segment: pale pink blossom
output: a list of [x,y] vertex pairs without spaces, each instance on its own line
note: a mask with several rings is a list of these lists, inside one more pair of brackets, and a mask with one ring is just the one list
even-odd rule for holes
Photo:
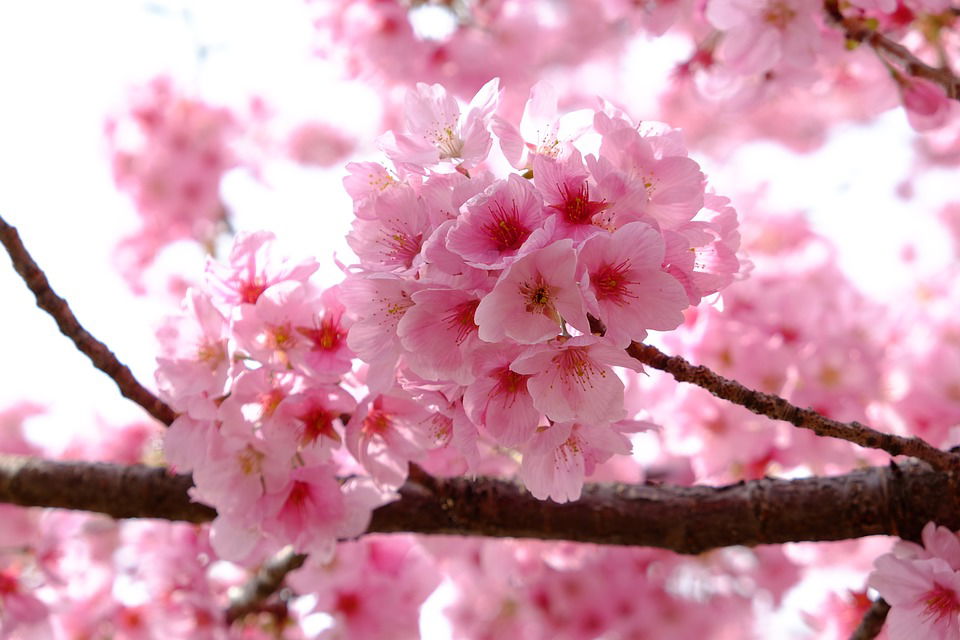
[[320,266],[315,258],[306,258],[296,263],[272,259],[272,242],[275,238],[274,233],[262,231],[254,233],[237,233],[226,265],[210,260],[206,269],[207,285],[215,300],[230,305],[253,304],[268,287],[286,280],[305,282]]
[[545,215],[542,197],[529,181],[512,173],[507,179],[496,182],[480,195],[467,202],[462,213],[447,236],[447,248],[463,257],[467,264],[481,269],[502,269],[530,250],[531,243],[534,247],[542,246],[551,239],[542,232],[538,233],[544,223]]
[[451,380],[460,384],[468,384],[473,378],[471,367],[473,353],[480,342],[474,316],[480,301],[479,296],[470,292],[451,289],[428,289],[415,292],[412,297],[414,304],[404,315],[397,326],[398,335],[405,350],[404,359],[407,365],[418,374],[430,380]]
[[398,487],[406,480],[408,463],[415,459],[436,443],[431,441],[426,423],[430,416],[429,411],[407,393],[395,387],[388,393],[379,394],[360,403],[347,425],[346,434],[346,444],[351,454],[366,470],[379,486]]
[[887,631],[891,640],[907,640],[919,637],[944,640],[960,637],[960,544],[953,533],[930,522],[923,529],[924,548],[901,542],[893,553],[882,556],[875,561],[875,569],[868,582],[891,606],[887,619]]
[[721,60],[737,72],[744,74],[758,74],[773,68],[783,61],[794,67],[812,66],[822,38],[813,16],[822,9],[818,4],[809,0],[709,0],[706,9],[706,16],[712,25],[725,33],[718,54]]
[[531,348],[512,363],[509,367],[513,372],[533,376],[526,382],[535,407],[553,421],[613,422],[624,418],[624,384],[610,366],[619,366],[641,371],[641,365],[620,349],[592,334],[569,338],[560,338]]
[[558,335],[563,321],[584,332],[589,332],[581,290],[575,281],[576,257],[570,240],[564,239],[530,253],[516,261],[505,271],[492,291],[481,300],[475,315],[479,330],[480,339],[489,342],[496,342],[508,337],[522,343],[531,344],[548,340]]
[[380,195],[373,204],[373,219],[356,218],[346,240],[360,259],[360,266],[372,271],[388,271],[404,273],[415,269],[421,261],[419,256],[423,241],[433,230],[425,205],[410,186],[401,185]]
[[477,426],[482,427],[504,446],[516,446],[525,442],[532,435],[540,420],[540,412],[535,408],[527,386],[528,376],[511,370],[510,365],[522,351],[521,347],[514,345],[495,346],[491,345],[477,351],[475,362],[475,380],[466,387],[463,399],[463,406],[468,416]]
[[463,113],[455,97],[439,84],[430,85],[418,83],[416,91],[408,92],[405,104],[405,122],[408,133],[402,134],[387,133],[381,141],[382,147],[391,160],[411,170],[422,172],[424,167],[431,167],[445,160],[454,160],[459,171],[467,171],[487,157],[492,143],[487,124],[500,99],[499,79],[493,79],[479,90]]
[[260,507],[263,511],[263,527],[265,532],[278,538],[282,543],[291,544],[299,551],[318,555],[321,560],[327,559],[332,555],[337,539],[359,536],[367,529],[372,509],[385,502],[385,494],[374,489],[368,478],[353,478],[341,488],[332,466],[325,466],[298,467],[292,470],[287,484],[263,496]]
[[213,305],[208,296],[199,290],[190,289],[183,302],[183,314],[167,320],[156,336],[163,347],[163,355],[157,358],[156,380],[161,397],[176,410],[185,412],[199,419],[210,419],[216,415],[216,401],[226,393],[228,386],[228,373],[231,365],[230,360],[229,333],[226,319]]
[[492,128],[499,140],[502,151],[510,163],[517,169],[532,168],[537,157],[556,158],[569,152],[574,140],[589,129],[593,115],[590,110],[584,109],[560,115],[558,111],[558,94],[556,88],[549,83],[540,81],[532,87],[521,118],[519,130],[508,120],[494,115]]
[[669,330],[676,328],[683,321],[682,310],[688,306],[688,299],[681,284],[661,267],[665,251],[662,235],[643,222],[634,222],[623,226],[612,234],[604,232],[593,236],[584,243],[579,255],[580,268],[584,270],[587,279],[588,307],[604,323],[606,330],[605,336],[616,345],[626,347],[631,340],[642,341],[646,335],[646,329]]
[[629,454],[632,448],[628,438],[607,423],[587,424],[576,422],[557,422],[549,426],[538,427],[534,436],[523,449],[523,459],[519,474],[528,490],[538,499],[550,499],[560,503],[579,500],[585,476],[590,476],[597,464],[604,461],[614,454]]

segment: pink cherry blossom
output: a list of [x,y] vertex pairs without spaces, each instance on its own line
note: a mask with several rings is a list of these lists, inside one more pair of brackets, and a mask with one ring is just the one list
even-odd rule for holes
[[493,129],[499,140],[502,149],[509,162],[517,169],[532,168],[537,157],[555,158],[567,152],[572,142],[589,128],[592,115],[590,110],[584,109],[560,115],[558,111],[558,93],[554,86],[546,82],[539,82],[532,87],[521,118],[519,130],[505,118],[495,116],[493,120]]
[[676,328],[683,320],[681,312],[689,304],[683,288],[677,280],[662,269],[664,246],[662,236],[644,222],[634,222],[623,226],[612,234],[604,232],[593,236],[584,243],[579,255],[580,268],[585,271],[589,292],[588,307],[606,326],[606,337],[616,345],[626,347],[631,340],[643,341],[647,329],[668,330]]
[[585,477],[592,473],[597,463],[604,461],[614,454],[628,454],[631,450],[631,444],[627,438],[608,424],[585,424],[577,422],[557,422],[547,427],[539,427],[534,436],[523,449],[523,461],[520,471],[520,476],[528,490],[539,499],[549,498],[560,503],[579,499]]
[[314,258],[307,258],[295,263],[274,261],[271,257],[272,245],[275,235],[269,232],[259,232],[251,234],[241,233],[235,237],[227,266],[212,260],[208,262],[206,272],[207,280],[216,300],[233,305],[256,303],[261,294],[269,287],[284,280],[305,281],[317,270],[319,265]]
[[571,338],[559,338],[530,349],[511,364],[510,368],[513,372],[533,376],[526,382],[536,408],[553,421],[613,422],[624,418],[624,384],[611,368],[616,365],[640,371],[641,366],[624,352],[600,338],[589,334]]
[[887,630],[891,640],[900,640],[921,637],[946,640],[960,636],[960,544],[953,533],[930,522],[925,527],[923,532],[924,548],[900,543],[900,549],[876,559],[876,570],[870,575],[869,582],[891,606],[887,619]]
[[164,357],[157,357],[157,383],[163,398],[176,409],[201,419],[214,417],[216,412],[215,401],[226,393],[230,366],[230,357],[227,324],[222,314],[215,308],[207,295],[199,290],[189,290],[183,303],[184,315],[169,319],[156,335],[165,347]]
[[510,365],[523,350],[517,345],[504,346],[488,346],[477,351],[475,369],[476,379],[466,387],[463,399],[463,405],[467,415],[477,426],[481,426],[500,443],[506,446],[516,446],[525,442],[532,435],[540,420],[540,412],[535,408],[527,386],[528,376],[511,370]]
[[362,402],[347,425],[346,434],[346,444],[354,457],[380,486],[397,487],[406,479],[408,462],[417,458],[432,445],[426,423],[429,417],[429,411],[401,389],[393,389],[389,393],[379,394]]
[[[555,217],[558,236],[571,238],[578,244],[596,232],[600,223],[597,218],[599,214],[608,208],[608,203],[602,198],[596,200],[596,187],[591,187],[586,170],[579,152],[575,150],[564,160],[555,159],[540,155],[533,160],[534,182],[543,195],[547,205]],[[594,195],[590,196],[593,188]]]
[[583,304],[582,294],[574,279],[575,257],[571,240],[561,240],[544,248],[533,251],[512,264],[500,278],[493,290],[482,299],[475,314],[480,339],[489,342],[496,342],[508,337],[519,342],[530,344],[544,341],[559,335],[562,321],[584,332],[589,331]]
[[397,327],[398,334],[406,352],[404,356],[405,361],[414,371],[430,380],[452,380],[460,384],[468,384],[473,378],[471,367],[473,354],[479,342],[478,329],[473,317],[481,299],[476,294],[452,289],[428,289],[415,292],[412,297],[414,306],[407,310]]
[[482,194],[464,204],[464,211],[447,235],[447,248],[463,257],[470,266],[486,269],[502,269],[530,250],[530,245],[542,246],[551,239],[540,231],[545,219],[542,199],[536,189],[526,180],[513,173],[506,180],[495,183]]
[[467,107],[466,113],[462,113],[455,97],[447,92],[441,85],[429,85],[418,83],[416,92],[408,92],[405,104],[407,134],[388,133],[382,141],[383,149],[393,161],[415,171],[423,167],[433,166],[444,160],[457,160],[456,168],[465,172],[486,158],[493,140],[487,128],[488,122],[500,99],[499,80],[494,78],[480,89]]

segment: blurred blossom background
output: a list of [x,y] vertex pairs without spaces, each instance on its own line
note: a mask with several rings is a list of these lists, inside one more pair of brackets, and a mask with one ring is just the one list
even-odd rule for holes
[[[114,350],[139,379],[152,384],[157,346],[154,333],[163,318],[177,310],[186,285],[200,277],[207,254],[224,257],[228,231],[271,229],[283,253],[318,256],[325,284],[334,284],[353,256],[344,239],[352,220],[352,202],[342,186],[346,161],[379,159],[375,138],[400,120],[403,87],[385,87],[370,76],[344,77],[342,56],[318,50],[317,5],[295,0],[130,3],[112,0],[85,3],[42,1],[0,5],[0,212],[14,226],[58,293],[68,300],[81,323]],[[917,283],[942,273],[955,259],[955,248],[942,209],[958,195],[950,168],[919,169],[913,132],[902,109],[895,107],[859,123],[846,122],[818,133],[826,143],[802,155],[779,142],[748,140],[711,147],[706,135],[688,145],[717,191],[731,197],[743,220],[756,211],[803,215],[836,245],[840,268],[875,302],[906,305],[921,295]],[[27,399],[47,408],[28,422],[29,436],[49,446],[69,443],[70,435],[145,420],[140,408],[119,399],[113,382],[95,371],[44,315],[5,259],[0,259],[0,355],[0,408]],[[616,52],[571,71],[546,67],[535,77],[502,80],[521,109],[531,84],[539,78],[578,88],[579,96],[606,95],[635,118],[671,121],[671,112],[659,99],[677,65],[690,56],[688,41],[675,36],[652,39],[637,29]],[[168,118],[189,117],[196,125],[191,144],[207,135],[211,149],[221,149],[217,136],[229,136],[229,155],[199,153],[177,184],[157,184],[136,196],[123,187],[126,174],[151,170],[124,157]],[[206,218],[177,224],[139,212],[137,206],[169,206],[172,189],[204,205]],[[415,31],[423,40],[442,39],[451,27],[451,12],[429,4],[411,14]],[[130,105],[164,103],[166,107],[131,124]],[[732,126],[728,120],[700,124],[701,128]]]

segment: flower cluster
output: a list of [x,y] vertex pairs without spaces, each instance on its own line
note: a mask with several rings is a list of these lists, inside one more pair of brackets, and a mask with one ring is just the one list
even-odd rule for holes
[[209,263],[205,288],[190,291],[185,302],[185,315],[168,323],[160,333],[167,353],[158,360],[157,381],[163,397],[181,414],[165,435],[165,457],[179,471],[192,471],[196,485],[194,498],[216,507],[219,514],[212,531],[212,544],[222,558],[252,563],[289,543],[327,559],[336,539],[358,535],[366,529],[371,510],[388,497],[363,477],[340,482],[336,475],[355,470],[341,450],[343,419],[356,409],[356,402],[340,383],[350,370],[352,354],[344,344],[348,325],[336,288],[321,290],[308,280],[318,266],[313,258],[296,263],[271,260],[272,233],[239,234],[227,264]]
[[[487,83],[464,109],[441,85],[419,85],[406,100],[406,132],[386,134],[380,141],[393,169],[374,163],[351,163],[345,185],[354,199],[356,219],[348,239],[359,259],[343,284],[343,300],[353,321],[347,343],[369,366],[366,380],[370,393],[348,427],[348,446],[380,485],[393,485],[401,480],[408,461],[419,459],[426,443],[451,444],[459,455],[459,469],[475,470],[480,448],[489,444],[518,451],[523,459],[519,475],[536,497],[564,501],[578,498],[584,475],[613,454],[631,450],[625,433],[644,428],[624,411],[624,384],[613,368],[641,369],[623,350],[633,341],[642,341],[650,330],[670,330],[682,323],[682,310],[729,283],[739,267],[737,217],[726,199],[705,191],[705,177],[683,147],[679,132],[658,124],[638,125],[606,103],[594,111],[561,116],[549,86],[535,86],[519,127],[495,115],[499,95],[498,80]],[[494,137],[514,170],[498,176],[489,169]],[[425,422],[424,408],[434,416]]]
[[189,239],[210,243],[226,213],[220,197],[220,181],[225,172],[237,164],[238,160],[232,146],[239,131],[239,119],[229,110],[189,97],[168,76],[160,76],[136,90],[126,111],[110,117],[105,126],[115,181],[120,189],[130,195],[141,218],[142,228],[119,245],[119,257],[124,274],[134,283],[138,282],[143,272],[163,246],[176,240]]
[[[657,124],[639,127],[607,104],[587,116],[583,128],[563,127],[549,89],[537,87],[519,129],[505,119],[495,120],[500,139],[516,170],[498,178],[490,171],[491,133],[500,94],[497,80],[489,82],[465,109],[440,86],[421,85],[408,97],[407,130],[381,139],[393,169],[373,163],[351,164],[345,186],[354,198],[357,218],[348,239],[359,259],[340,286],[322,290],[309,280],[318,263],[274,260],[268,232],[238,236],[227,264],[209,263],[205,285],[188,293],[184,315],[164,326],[157,379],[163,397],[181,415],[166,434],[165,455],[175,469],[194,472],[194,498],[218,508],[210,542],[223,558],[250,563],[288,543],[326,559],[336,540],[364,532],[371,511],[405,480],[410,461],[422,464],[433,473],[487,472],[510,468],[510,459],[488,453],[512,449],[520,456],[519,476],[536,497],[564,501],[578,498],[585,477],[614,454],[630,453],[629,433],[649,427],[624,409],[624,383],[613,367],[640,369],[623,349],[652,330],[673,330],[682,320],[682,310],[728,283],[738,267],[736,217],[724,198],[705,192],[704,175],[684,151],[678,132]],[[368,364],[354,370],[355,356]]]

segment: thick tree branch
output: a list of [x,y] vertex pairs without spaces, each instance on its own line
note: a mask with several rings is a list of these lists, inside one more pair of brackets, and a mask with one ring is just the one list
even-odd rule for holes
[[216,511],[208,506],[191,502],[187,492],[193,485],[192,478],[186,475],[172,475],[164,468],[141,465],[121,465],[106,463],[51,461],[19,456],[0,454],[0,501],[26,506],[42,506],[91,511],[107,514],[115,518],[157,518],[198,523],[210,521],[216,516]]
[[38,306],[52,316],[63,334],[72,340],[78,349],[88,357],[94,365],[115,381],[123,396],[143,407],[150,415],[166,425],[171,424],[175,418],[175,412],[136,380],[129,368],[120,362],[110,349],[82,327],[72,312],[67,302],[53,291],[44,273],[26,250],[16,230],[0,216],[0,241],[10,256],[15,269],[35,296]]
[[716,396],[742,406],[755,413],[791,423],[795,426],[811,430],[818,435],[846,440],[864,447],[884,450],[892,455],[902,455],[911,456],[927,462],[936,469],[951,471],[960,470],[960,457],[938,449],[917,437],[908,438],[880,432],[857,422],[844,423],[829,419],[810,409],[801,409],[778,396],[752,390],[735,381],[723,377],[704,366],[695,366],[678,356],[668,356],[654,346],[633,342],[627,350],[632,357],[649,366],[669,373],[678,381],[691,383],[706,389]]
[[[368,533],[401,532],[565,540],[603,544],[647,546],[694,554],[729,545],[775,544],[794,541],[833,541],[873,535],[891,535],[917,541],[924,524],[931,520],[955,530],[960,528],[960,496],[955,476],[915,464],[903,467],[868,468],[840,476],[786,480],[769,478],[722,487],[653,485],[587,484],[578,502],[562,504],[537,500],[516,483],[488,478],[437,478],[418,473],[399,489],[400,500],[375,509]],[[215,510],[189,501],[190,477],[140,465],[49,461],[0,455],[0,502],[96,511],[119,518],[146,517],[202,522],[214,519]]]
[[927,64],[913,54],[910,50],[873,29],[868,22],[860,18],[844,16],[837,0],[825,0],[824,5],[828,18],[842,29],[848,40],[865,43],[875,50],[895,60],[910,75],[927,79],[942,86],[947,96],[953,99],[960,99],[960,79],[948,68],[938,68]]
[[877,637],[882,630],[888,613],[890,609],[890,605],[882,598],[878,598],[865,613],[863,618],[858,626],[850,636],[850,640],[872,640]]

